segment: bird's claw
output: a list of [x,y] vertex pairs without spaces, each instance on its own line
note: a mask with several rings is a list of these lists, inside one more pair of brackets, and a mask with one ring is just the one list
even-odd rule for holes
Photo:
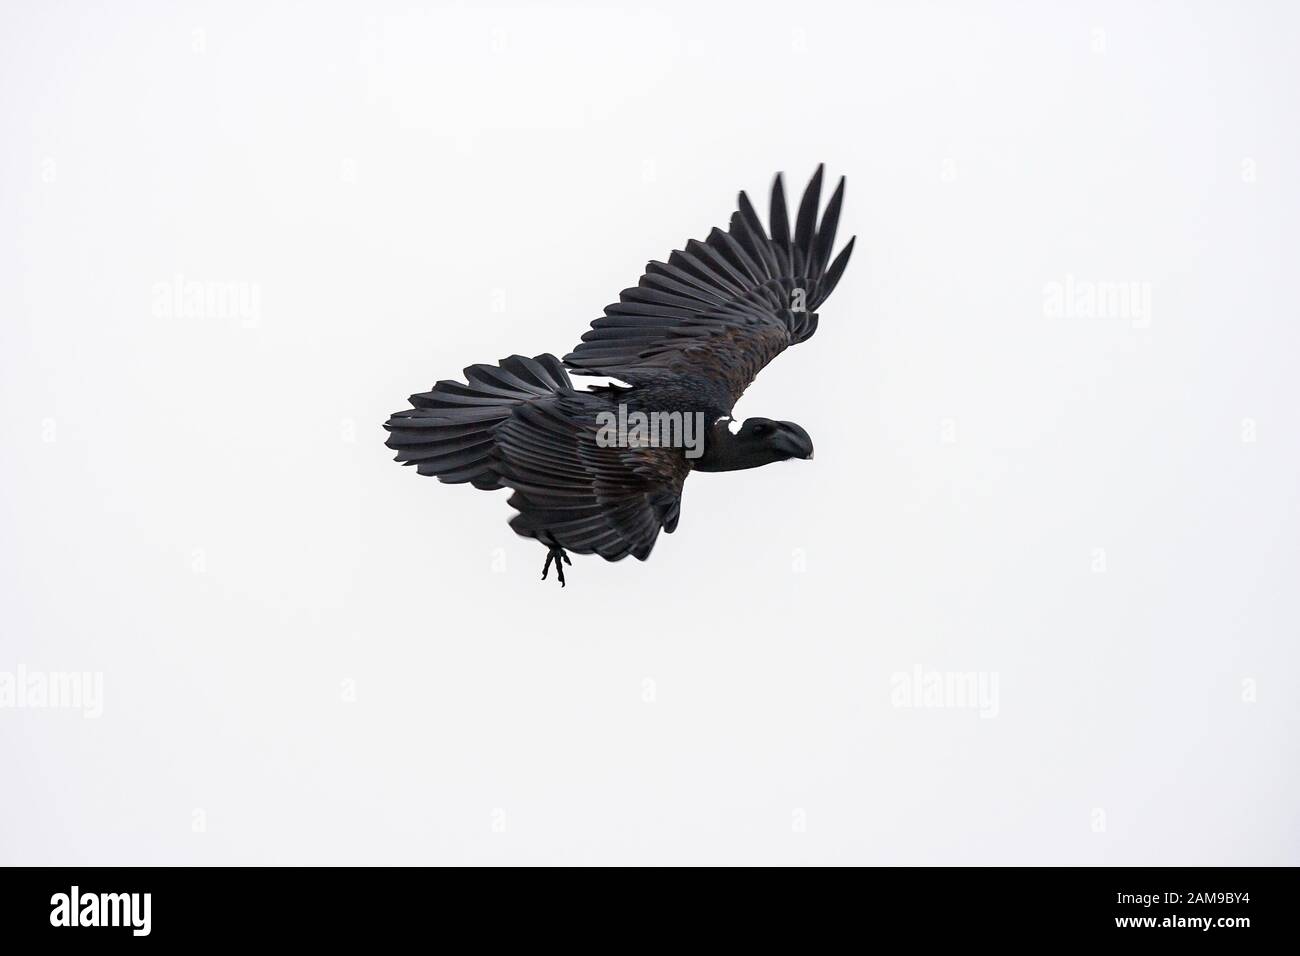
[[564,564],[572,565],[571,561],[564,549],[554,545],[548,552],[542,574],[542,580],[546,580],[552,561],[554,561],[557,577],[561,587],[565,587]]

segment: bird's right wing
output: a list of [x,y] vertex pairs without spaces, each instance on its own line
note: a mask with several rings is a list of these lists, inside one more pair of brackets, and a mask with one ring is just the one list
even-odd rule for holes
[[672,532],[677,524],[682,486],[690,467],[681,449],[664,447],[604,447],[599,440],[599,412],[612,409],[609,397],[573,390],[568,375],[554,355],[510,356],[496,365],[475,365],[464,369],[466,382],[440,381],[430,391],[411,396],[412,407],[395,413],[387,423],[389,447],[397,451],[397,460],[448,483],[469,482],[482,489],[511,488],[514,492],[508,502],[520,512],[510,523],[519,534],[581,553],[597,553],[611,561],[627,556],[648,557],[661,529]]
[[831,257],[845,184],[842,178],[817,223],[823,171],[820,165],[804,193],[791,236],[782,178],[778,173],[772,190],[769,237],[744,191],[726,232],[715,228],[704,242],[693,240],[663,262],[651,261],[636,287],[625,289],[563,360],[574,373],[611,376],[635,384],[668,371],[696,378],[707,378],[723,388],[733,405],[760,370],[786,347],[810,338],[817,328],[816,310],[838,283],[854,247],[852,238],[832,262]]
[[642,561],[649,556],[661,529],[671,533],[678,522],[682,487],[690,466],[679,448],[601,446],[594,413],[604,405],[583,392],[522,404],[496,431],[497,470],[502,484],[515,490],[508,503],[521,513],[510,521],[515,532],[580,553],[596,553],[613,562],[631,554]]

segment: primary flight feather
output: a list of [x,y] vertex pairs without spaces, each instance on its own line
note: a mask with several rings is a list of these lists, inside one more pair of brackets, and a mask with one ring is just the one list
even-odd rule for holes
[[[394,413],[385,425],[396,460],[447,483],[470,483],[481,489],[511,488],[512,529],[547,546],[543,579],[554,561],[562,586],[568,550],[616,561],[630,554],[646,560],[660,532],[673,533],[678,522],[683,484],[690,471],[733,471],[793,458],[812,458],[814,448],[806,431],[794,423],[752,417],[733,433],[732,409],[756,374],[788,346],[810,339],[818,327],[817,309],[833,291],[849,261],[854,239],[831,258],[844,192],[842,177],[818,219],[824,170],[820,165],[803,194],[791,233],[782,179],[778,173],[772,189],[768,231],[743,191],[726,230],[715,228],[704,241],[691,240],[665,262],[651,261],[636,286],[624,290],[562,361],[547,353],[530,359],[519,355],[464,369],[465,382],[445,381],[410,397],[411,408]],[[570,373],[610,377],[627,384],[575,389]]]

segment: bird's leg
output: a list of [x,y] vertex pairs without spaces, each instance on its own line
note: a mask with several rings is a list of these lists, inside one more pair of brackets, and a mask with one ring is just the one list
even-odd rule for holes
[[564,565],[572,563],[565,550],[557,545],[550,545],[542,573],[542,580],[546,579],[553,560],[561,588],[565,586]]

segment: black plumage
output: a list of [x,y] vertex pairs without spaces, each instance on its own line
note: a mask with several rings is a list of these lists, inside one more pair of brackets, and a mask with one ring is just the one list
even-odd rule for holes
[[[411,408],[394,413],[385,426],[396,460],[449,483],[470,483],[481,489],[511,488],[512,529],[548,546],[543,578],[554,560],[563,585],[566,550],[618,560],[630,554],[644,561],[662,530],[670,533],[677,527],[683,483],[690,472],[739,470],[789,458],[812,458],[812,444],[806,432],[794,423],[752,418],[732,433],[731,409],[760,370],[787,347],[806,340],[817,331],[817,310],[838,284],[852,252],[853,238],[831,259],[844,192],[842,177],[818,220],[823,173],[820,165],[802,196],[791,236],[782,179],[778,173],[771,194],[769,235],[744,191],[726,232],[716,227],[704,241],[691,240],[664,262],[652,261],[636,286],[624,290],[562,361],[551,355],[516,356],[464,369],[465,382],[444,381],[410,398]],[[634,441],[609,442],[600,429],[621,406],[625,412],[674,413],[705,423],[701,448],[689,449]],[[611,377],[627,384],[575,389],[569,373]]]

